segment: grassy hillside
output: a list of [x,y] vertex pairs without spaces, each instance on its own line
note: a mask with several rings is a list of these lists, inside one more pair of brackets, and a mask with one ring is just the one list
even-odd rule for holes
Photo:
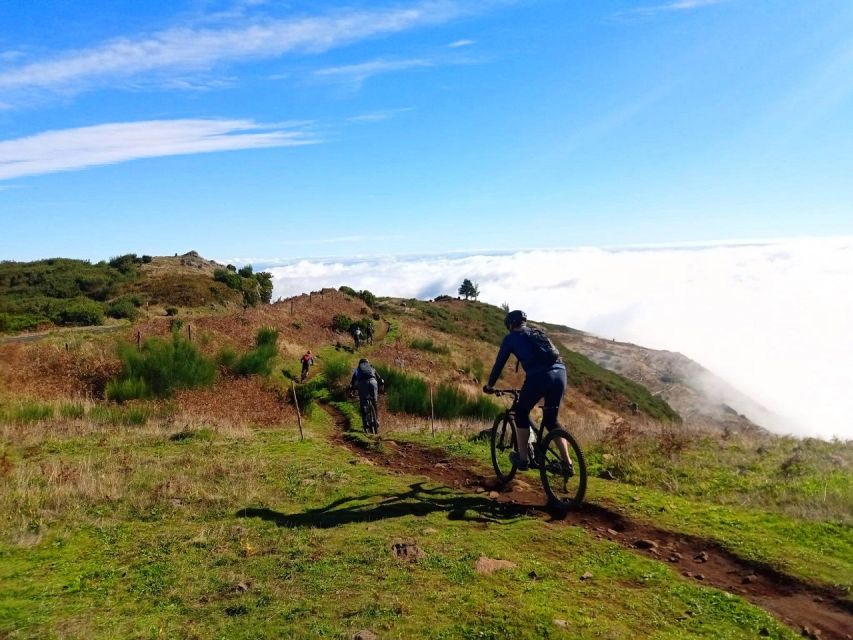
[[[366,297],[326,289],[269,306],[189,315],[183,327],[164,317],[143,318],[113,333],[46,334],[42,342],[0,343],[0,638],[213,637],[349,637],[364,629],[388,638],[711,638],[798,637],[807,622],[832,639],[850,617],[839,601],[850,597],[853,559],[852,445],[744,434],[696,433],[643,401],[645,390],[566,351],[572,385],[560,419],[580,437],[590,463],[589,508],[562,520],[544,511],[538,477],[530,472],[495,493],[487,443],[477,436],[498,410],[479,393],[483,372],[503,334],[501,310],[479,303],[382,300],[370,307]],[[358,408],[343,391],[361,354],[385,369],[395,390],[380,398],[381,438],[373,441],[358,432]],[[375,344],[354,352],[350,336],[334,328],[342,317],[376,323]],[[198,372],[158,394],[150,375],[166,378],[193,361]],[[310,347],[317,357],[306,384],[298,384],[300,356]],[[340,411],[357,430],[344,433],[328,411]],[[653,536],[657,549],[636,549],[637,538]],[[291,393],[294,389],[301,405],[303,442]],[[133,400],[137,377],[151,392]],[[714,564],[728,553],[740,569]],[[708,564],[693,559],[696,549],[708,550]],[[430,390],[438,416],[432,436]],[[489,560],[510,562],[487,574]],[[519,383],[520,374],[506,372],[507,384]]]

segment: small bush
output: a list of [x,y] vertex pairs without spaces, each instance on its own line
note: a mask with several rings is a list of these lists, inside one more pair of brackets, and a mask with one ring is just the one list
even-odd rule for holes
[[330,388],[340,387],[347,383],[352,370],[348,358],[339,354],[335,354],[323,359],[325,377]]
[[353,320],[348,316],[344,314],[336,314],[332,319],[332,328],[337,331],[347,332],[353,324]]
[[170,340],[152,338],[145,341],[140,352],[127,343],[119,347],[119,356],[122,362],[122,371],[118,379],[107,385],[107,397],[120,402],[133,398],[162,397],[170,395],[174,390],[208,385],[213,381],[215,374],[215,364],[201,355],[192,343],[175,333]]
[[254,274],[252,265],[247,265],[237,270],[239,275],[244,278],[251,278]]
[[131,299],[127,298],[121,298],[110,303],[105,313],[110,317],[118,319],[125,318],[133,321],[140,315],[137,307]]
[[59,415],[64,419],[80,419],[84,417],[85,413],[85,406],[79,403],[62,403],[59,408]]
[[437,345],[431,338],[424,339],[415,339],[411,341],[410,348],[426,351],[433,353],[442,354],[446,355],[450,353],[450,349],[445,345]]
[[168,306],[170,307],[166,307],[165,311],[166,315],[171,317],[173,316],[177,316],[179,311],[176,307],[172,306]]
[[153,257],[149,255],[143,255],[141,259],[143,264],[147,264],[152,262],[153,261]]
[[233,374],[238,376],[259,375],[267,376],[271,373],[273,360],[278,354],[277,345],[278,331],[272,328],[261,328],[256,335],[255,348],[238,357],[236,353],[229,349],[224,349],[219,353],[218,363],[226,368]]
[[242,289],[242,279],[240,275],[235,272],[232,265],[228,265],[233,268],[224,269],[216,269],[213,276],[215,281],[222,282],[230,288],[238,291]]
[[12,422],[19,423],[27,423],[38,422],[52,419],[54,416],[54,408],[52,405],[35,402],[24,402],[19,405],[6,411],[6,419]]
[[124,408],[113,406],[97,405],[90,410],[89,417],[96,422],[104,424],[130,426],[140,426],[145,424],[151,416],[151,411],[144,407],[137,406]]
[[376,302],[376,296],[369,291],[365,289],[358,293],[358,297],[370,307],[374,306]]
[[348,286],[340,286],[338,290],[343,293],[350,296],[354,297],[358,297],[358,292],[352,288]]
[[62,305],[58,310],[54,321],[58,324],[81,326],[96,325],[103,325],[104,309],[103,305],[95,301],[79,298]]

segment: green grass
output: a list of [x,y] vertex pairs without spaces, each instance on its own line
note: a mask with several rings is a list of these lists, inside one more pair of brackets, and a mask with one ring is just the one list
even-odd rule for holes
[[425,338],[423,339],[415,339],[411,341],[409,346],[414,349],[425,351],[438,354],[446,355],[450,355],[450,349],[445,345],[436,344],[432,338]]
[[[764,612],[735,597],[684,580],[666,565],[646,559],[571,527],[551,526],[535,518],[506,516],[483,496],[466,494],[365,464],[359,457],[327,443],[328,420],[321,414],[307,426],[308,440],[299,443],[294,429],[258,431],[240,439],[209,432],[208,437],[174,439],[167,434],[118,430],[107,438],[85,436],[61,450],[11,448],[16,462],[12,477],[0,481],[0,633],[17,638],[65,637],[342,638],[364,628],[389,638],[579,638],[583,637],[754,638],[765,627],[773,638],[797,637]],[[424,551],[421,561],[410,564],[394,559],[390,543],[400,539],[413,541]],[[479,555],[511,560],[517,567],[489,575],[477,575],[473,566]],[[594,574],[591,580],[578,579],[586,570]]]
[[6,421],[14,423],[29,423],[49,420],[53,418],[56,410],[52,404],[35,401],[19,401],[7,404],[0,405],[0,421]]
[[[614,508],[633,517],[646,520],[662,528],[691,534],[718,542],[724,547],[743,558],[763,563],[807,581],[841,587],[853,601],[853,527],[840,521],[818,521],[792,515],[779,505],[746,506],[734,500],[726,504],[713,504],[721,498],[700,481],[685,481],[691,488],[680,495],[676,492],[624,482],[599,480],[596,474],[608,465],[602,464],[600,451],[588,452],[590,480],[586,500]],[[472,439],[453,434],[440,434],[435,438],[419,433],[393,434],[389,437],[443,447],[450,454],[460,458],[459,464],[479,466],[488,474],[491,467],[488,441]],[[714,467],[710,459],[702,468]],[[851,493],[845,493],[849,505]]]

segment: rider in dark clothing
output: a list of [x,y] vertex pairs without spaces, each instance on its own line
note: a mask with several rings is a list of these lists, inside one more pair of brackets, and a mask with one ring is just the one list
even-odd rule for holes
[[[378,429],[378,401],[379,385],[384,386],[384,381],[376,370],[370,364],[367,358],[361,358],[358,365],[353,372],[350,385],[350,389],[357,389],[359,394],[359,401],[364,429],[374,428]],[[371,396],[377,410],[376,425],[369,425],[366,417],[367,401]]]
[[[516,434],[518,443],[527,443],[530,435],[530,412],[540,398],[544,399],[542,425],[549,429],[558,427],[557,418],[559,407],[567,386],[567,376],[566,367],[556,353],[551,357],[544,352],[531,337],[532,330],[526,326],[526,313],[516,310],[507,314],[504,321],[509,332],[503,340],[484,391],[491,393],[510,355],[515,355],[525,372],[526,376],[520,392],[516,417],[517,421]],[[511,455],[511,461],[523,471],[528,467],[528,447],[519,445],[518,452]],[[567,450],[563,458],[570,463]],[[562,450],[565,442],[560,438],[559,442]],[[540,332],[542,338],[548,339]]]

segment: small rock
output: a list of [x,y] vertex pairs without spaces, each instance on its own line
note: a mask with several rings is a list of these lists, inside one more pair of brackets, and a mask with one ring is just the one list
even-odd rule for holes
[[821,603],[823,602],[823,598],[819,596],[815,596],[813,599],[813,601],[817,603]]
[[364,629],[366,630],[361,630],[357,632],[352,636],[352,640],[375,640],[378,638],[374,632]]
[[508,560],[494,559],[484,556],[478,558],[475,564],[476,571],[481,574],[490,574],[498,570],[509,569],[513,569],[518,566],[514,563]]
[[705,579],[704,575],[700,573],[698,573],[693,575],[693,578],[697,580],[702,581]]
[[539,578],[539,577],[535,570],[528,572],[528,577],[533,580],[535,580]]
[[633,502],[638,502],[642,499],[639,496],[635,495],[631,498]]
[[556,626],[564,628],[568,627],[567,626],[567,621],[562,619],[554,619],[553,622]]
[[474,492],[479,494],[480,493],[484,493],[485,491],[485,489],[481,486],[477,486],[474,488]]
[[649,539],[639,539],[634,542],[634,547],[642,549],[656,549],[658,545],[657,542]]
[[609,470],[602,470],[598,475],[599,478],[607,480],[615,480],[616,478],[613,473]]
[[708,561],[709,557],[709,556],[705,550],[694,556],[694,560],[699,563],[704,563]]
[[236,585],[234,589],[236,593],[244,593],[249,590],[251,586],[251,582],[245,581],[247,582],[241,582]]
[[689,617],[689,616],[683,614],[677,617],[677,621],[684,621],[690,618]]
[[685,577],[691,578],[692,577],[692,573],[687,571],[682,572],[682,574]]
[[822,632],[818,629],[805,626],[802,629],[801,635],[804,637],[810,638],[814,640],[819,640],[822,636]]
[[619,535],[617,531],[613,529],[607,529],[606,531],[609,535],[613,536],[617,536]]
[[670,562],[674,563],[678,562],[682,559],[683,555],[677,552],[673,552],[668,556],[667,560]]
[[579,578],[583,581],[585,581],[593,578],[593,574],[590,572],[586,572]]
[[749,574],[742,577],[741,582],[744,584],[750,584],[756,581],[757,577],[755,574]]
[[497,491],[490,491],[488,495],[489,498],[492,499],[497,499],[501,496],[500,495]]

